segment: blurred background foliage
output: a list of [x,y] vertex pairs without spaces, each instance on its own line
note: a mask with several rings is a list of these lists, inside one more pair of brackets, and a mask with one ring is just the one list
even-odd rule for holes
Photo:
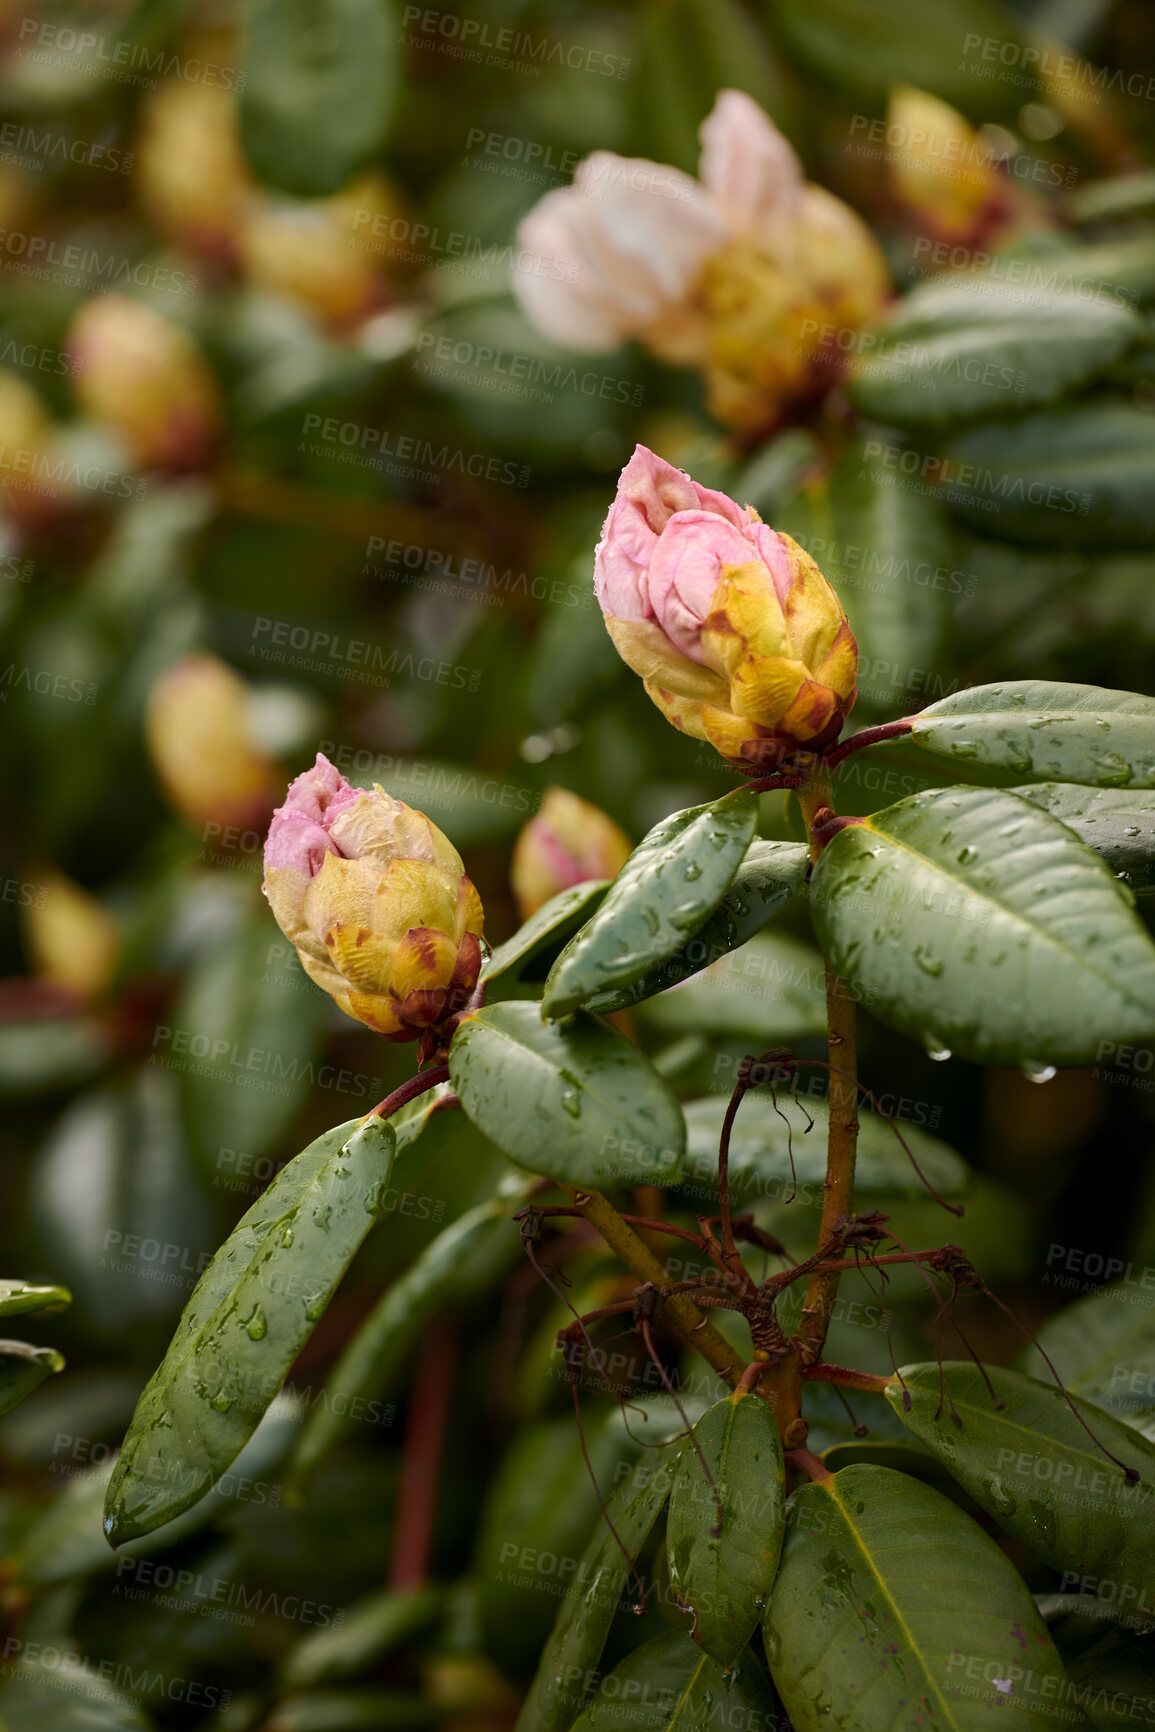
[[[492,1196],[507,1163],[460,1115],[440,1119],[402,1164],[396,1211],[365,1248],[237,1473],[264,1490],[223,1494],[118,1562],[97,1525],[109,1457],[205,1260],[284,1160],[329,1125],[363,1113],[411,1070],[411,1054],[346,1021],[301,972],[259,895],[262,832],[287,780],[323,750],[344,772],[424,808],[464,853],[496,945],[518,926],[509,862],[518,833],[556,784],[594,802],[635,842],[666,812],[722,794],[732,778],[708,750],[671,732],[612,650],[591,593],[592,550],[619,471],[638,439],[800,537],[840,588],[863,647],[859,725],[904,713],[961,685],[1019,676],[1149,689],[1155,631],[1155,380],[1149,306],[1155,282],[1155,16],[1141,0],[642,0],[621,6],[499,0],[429,13],[388,0],[159,1],[40,10],[7,0],[0,14],[0,583],[4,838],[0,872],[3,1273],[72,1289],[71,1309],[19,1327],[68,1363],[0,1422],[6,1613],[25,1668],[0,1689],[6,1726],[164,1726],[507,1726],[558,1604],[556,1592],[503,1579],[505,1544],[579,1554],[595,1512],[551,1338],[567,1315],[520,1262],[509,1224],[415,1298],[369,1423],[348,1424],[301,1502],[283,1496],[278,1469],[351,1328],[448,1225]],[[954,255],[1057,261],[1080,281],[1121,287],[1143,325],[1023,406],[964,404],[935,425],[935,394],[840,386],[751,442],[711,421],[700,380],[628,346],[607,357],[566,355],[528,325],[510,292],[518,220],[594,148],[696,169],[698,125],[726,87],[749,91],[791,138],[808,171],[869,220],[901,294]],[[894,1115],[962,1150],[975,1176],[957,1237],[1004,1296],[1034,1323],[1114,1275],[1141,1307],[1155,1300],[1150,1053],[1047,1082],[933,1060],[863,1016],[863,1076]],[[636,1011],[632,1030],[686,1097],[727,1093],[741,1052],[782,1042],[821,1053],[816,952],[799,916],[745,960]],[[902,85],[949,102],[996,154],[999,215],[987,230],[930,221],[876,139]],[[418,1330],[453,1382],[434,1549],[437,1590],[384,1596]],[[1018,464],[1091,498],[1078,519],[1025,508],[978,513],[950,491],[950,460]],[[914,750],[895,746],[848,763],[836,789],[841,810],[868,812],[936,780]],[[831,1355],[871,1370],[890,1367],[876,1296],[848,1281]],[[930,1354],[929,1313],[906,1275],[887,1289],[898,1362]],[[563,1249],[579,1308],[621,1289],[597,1248],[577,1240]],[[933,1205],[891,1180],[888,1207],[907,1243],[947,1236]],[[613,1403],[589,1398],[591,1451],[609,1474],[629,1445]],[[814,1226],[806,1191],[787,1211],[785,1179],[758,1218],[801,1250]],[[1004,1318],[974,1310],[971,1339],[1008,1364],[1023,1346]],[[36,1642],[82,1654],[73,1693],[34,1675]],[[763,798],[762,834],[800,837],[788,799]],[[814,1400],[819,1447],[851,1436],[841,1407]],[[919,486],[895,486],[897,449],[915,454]],[[993,328],[976,350],[1005,360]]]

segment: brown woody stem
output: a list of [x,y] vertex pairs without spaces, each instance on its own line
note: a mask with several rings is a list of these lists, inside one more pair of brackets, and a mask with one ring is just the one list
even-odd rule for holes
[[[641,1284],[651,1283],[662,1292],[666,1286],[666,1273],[663,1265],[601,1192],[572,1192],[584,1216]],[[664,1300],[663,1315],[686,1344],[697,1350],[720,1376],[733,1387],[739,1382],[744,1366],[743,1358],[714,1327],[693,1300],[681,1293],[672,1293]]]
[[[830,1075],[827,1164],[819,1238],[819,1244],[829,1243],[838,1222],[852,1213],[858,1127],[857,1106],[858,1097],[855,1006],[839,976],[827,961],[825,972]],[[815,1270],[810,1277],[798,1334],[804,1366],[812,1365],[820,1359],[840,1279],[838,1270]],[[815,817],[829,812],[831,795],[828,770],[819,768],[798,796],[807,827],[812,859],[816,861],[823,845],[815,835]]]

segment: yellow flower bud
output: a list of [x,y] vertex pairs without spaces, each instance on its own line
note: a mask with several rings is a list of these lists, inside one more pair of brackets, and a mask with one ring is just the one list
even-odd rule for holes
[[234,100],[229,92],[209,84],[176,78],[163,83],[146,103],[137,172],[142,198],[159,231],[215,262],[229,262],[234,255],[237,235],[246,211],[260,196],[245,164],[237,135]]
[[55,467],[52,452],[54,433],[53,423],[36,393],[14,373],[0,369],[0,449],[4,457],[0,465],[0,487],[5,508],[23,523],[31,525],[51,515],[56,506],[66,498],[66,488],[48,478]]
[[209,823],[242,829],[263,824],[275,800],[281,772],[255,739],[250,714],[250,694],[244,682],[225,664],[209,654],[193,654],[161,674],[150,692],[145,731],[150,754],[169,801],[177,812],[198,827]]
[[539,813],[522,828],[514,848],[511,872],[514,894],[523,921],[563,889],[594,879],[615,877],[633,850],[626,834],[600,808],[557,786],[547,788]]
[[306,202],[264,202],[252,211],[242,226],[239,243],[243,267],[250,281],[260,288],[296,301],[336,328],[358,322],[379,307],[389,297],[389,282],[373,231],[375,219],[399,215],[399,199],[379,175],[367,175],[328,199]]
[[122,441],[131,460],[143,467],[180,471],[197,468],[206,460],[217,434],[221,416],[216,380],[185,331],[145,304],[111,292],[91,299],[81,306],[69,329],[68,348],[77,370],[75,392],[83,411]]
[[26,938],[33,965],[40,977],[84,999],[97,997],[108,983],[120,950],[120,936],[115,922],[100,902],[62,873],[51,871],[43,876],[40,891],[24,910]]
[[891,91],[887,123],[887,178],[890,190],[905,212],[936,239],[968,244],[987,239],[1013,213],[1013,193],[994,156],[992,149],[957,110],[933,95],[910,86],[897,86]]
[[378,785],[369,790],[352,787],[320,753],[313,768],[297,778],[274,816],[265,847],[265,892],[280,928],[294,945],[306,972],[351,1016],[393,1041],[411,1041],[465,1007],[480,975],[483,914],[480,899],[455,849],[426,816],[393,799]]

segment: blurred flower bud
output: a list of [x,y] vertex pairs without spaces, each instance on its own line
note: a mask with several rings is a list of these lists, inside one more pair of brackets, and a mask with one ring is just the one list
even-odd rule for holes
[[143,201],[159,231],[217,264],[231,262],[235,256],[237,236],[247,210],[260,196],[247,170],[239,145],[233,96],[225,90],[206,83],[174,78],[162,84],[146,103],[136,169]]
[[381,261],[387,245],[374,237],[375,225],[401,214],[398,198],[379,175],[366,175],[331,198],[305,203],[263,201],[247,216],[238,239],[243,267],[252,284],[296,301],[331,325],[341,327],[361,321],[389,299],[389,275]]
[[50,515],[65,498],[67,487],[51,478],[56,465],[53,458],[54,426],[46,410],[34,391],[14,373],[0,369],[0,483],[4,507],[23,524],[37,523]]
[[145,732],[150,755],[171,805],[196,827],[211,823],[240,829],[264,825],[280,784],[281,772],[256,740],[251,719],[249,690],[237,674],[212,655],[194,653],[165,671],[154,684],[149,697]]
[[185,331],[145,304],[111,292],[83,303],[69,329],[67,347],[76,372],[75,393],[84,412],[120,439],[134,462],[142,467],[181,471],[198,468],[207,458],[218,432],[220,410],[216,380]]
[[910,86],[897,86],[891,91],[887,120],[887,180],[892,195],[908,217],[933,239],[968,245],[986,242],[1014,214],[1014,193],[998,164],[994,151],[956,109],[929,93]]
[[756,512],[696,483],[640,445],[622,474],[595,558],[595,589],[610,633],[625,662],[643,677],[649,695],[675,727],[712,744],[725,759],[746,766],[773,766],[798,750],[817,751],[836,738],[856,697],[857,645],[836,594],[809,556],[790,538],[762,523]]
[[379,785],[367,790],[352,786],[320,753],[313,768],[297,777],[271,823],[265,849],[265,892],[281,930],[294,943],[305,971],[350,1015],[391,1040],[408,1042],[465,1006],[477,982],[481,964],[482,906],[457,852],[426,816],[391,798]]
[[830,193],[802,182],[800,164],[792,148],[751,97],[724,90],[701,128],[702,150],[699,180],[653,162],[598,152],[579,164],[572,187],[553,190],[540,200],[518,229],[521,247],[541,268],[516,272],[513,287],[524,312],[545,334],[576,349],[605,350],[635,336],[664,360],[697,368],[706,376],[712,411],[746,433],[768,427],[788,405],[824,386],[843,365],[846,343],[822,338],[858,328],[880,311],[889,290],[883,254],[860,219]]
[[514,893],[523,922],[561,890],[593,879],[614,878],[633,850],[626,834],[600,808],[557,786],[547,788],[539,812],[522,828],[513,851],[511,874]]
[[33,965],[41,978],[84,999],[96,998],[108,984],[120,950],[120,937],[115,921],[99,901],[64,875],[53,870],[44,875],[38,890],[24,910],[26,938]]

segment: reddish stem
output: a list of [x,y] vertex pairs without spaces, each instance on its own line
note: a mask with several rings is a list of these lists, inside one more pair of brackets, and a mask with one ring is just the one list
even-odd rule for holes
[[883,1392],[895,1382],[895,1377],[868,1373],[827,1362],[820,1362],[804,1368],[802,1375],[808,1381],[814,1381],[879,1393]]
[[827,769],[833,768],[853,753],[868,747],[901,737],[912,730],[914,720],[906,718],[864,730],[846,740],[824,756],[822,760]]
[[395,1531],[388,1586],[399,1592],[421,1586],[428,1578],[432,1552],[440,1473],[460,1345],[459,1330],[454,1322],[444,1318],[435,1320],[426,1331],[410,1402],[402,1451]]
[[450,1071],[446,1063],[424,1072],[419,1073],[402,1084],[376,1106],[370,1115],[386,1118],[415,1098],[449,1079]]

